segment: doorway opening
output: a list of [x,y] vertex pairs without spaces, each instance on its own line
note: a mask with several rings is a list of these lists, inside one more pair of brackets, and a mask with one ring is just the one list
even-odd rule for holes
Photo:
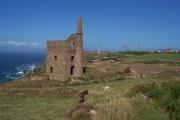
[[70,70],[70,74],[73,75],[74,75],[74,66],[71,66]]
[[53,67],[50,67],[50,73],[53,73]]
[[83,67],[83,73],[86,73],[86,67]]

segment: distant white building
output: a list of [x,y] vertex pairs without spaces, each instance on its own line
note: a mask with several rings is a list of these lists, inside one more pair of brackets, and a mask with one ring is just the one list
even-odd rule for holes
[[165,49],[164,52],[169,53],[175,52],[175,50],[171,49],[167,48],[169,49]]

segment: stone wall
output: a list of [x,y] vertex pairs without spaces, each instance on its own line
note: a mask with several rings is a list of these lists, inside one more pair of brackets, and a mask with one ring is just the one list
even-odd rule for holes
[[48,41],[47,44],[47,48],[46,65],[46,73],[49,77],[50,79],[57,80],[66,80],[72,77],[82,77],[83,71],[83,54],[82,31],[82,26],[81,19],[79,19],[78,22],[77,29],[78,27],[76,35],[72,34],[74,35],[69,36],[67,40],[63,41]]
[[47,42],[47,48],[46,65],[46,73],[49,77],[50,79],[59,80],[64,80],[65,78],[65,74],[66,60],[65,43],[65,41],[51,41]]

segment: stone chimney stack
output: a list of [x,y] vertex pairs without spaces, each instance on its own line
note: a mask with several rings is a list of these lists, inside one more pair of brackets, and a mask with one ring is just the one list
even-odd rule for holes
[[75,58],[75,77],[82,77],[83,71],[83,40],[82,25],[82,19],[80,16],[77,23],[77,28],[76,39],[76,43]]
[[80,17],[78,18],[77,29],[77,33],[81,33],[82,35],[82,18]]

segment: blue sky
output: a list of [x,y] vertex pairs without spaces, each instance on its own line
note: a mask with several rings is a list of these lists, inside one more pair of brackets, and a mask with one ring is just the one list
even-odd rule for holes
[[102,50],[122,50],[123,46],[127,46],[128,49],[135,50],[140,46],[140,49],[147,50],[169,48],[180,49],[180,0],[0,0],[0,52],[44,52],[45,50],[47,40],[62,40],[67,38],[72,33],[76,33],[76,24],[78,16],[82,16],[83,21],[84,43],[84,48],[87,50],[97,50],[99,45]]

